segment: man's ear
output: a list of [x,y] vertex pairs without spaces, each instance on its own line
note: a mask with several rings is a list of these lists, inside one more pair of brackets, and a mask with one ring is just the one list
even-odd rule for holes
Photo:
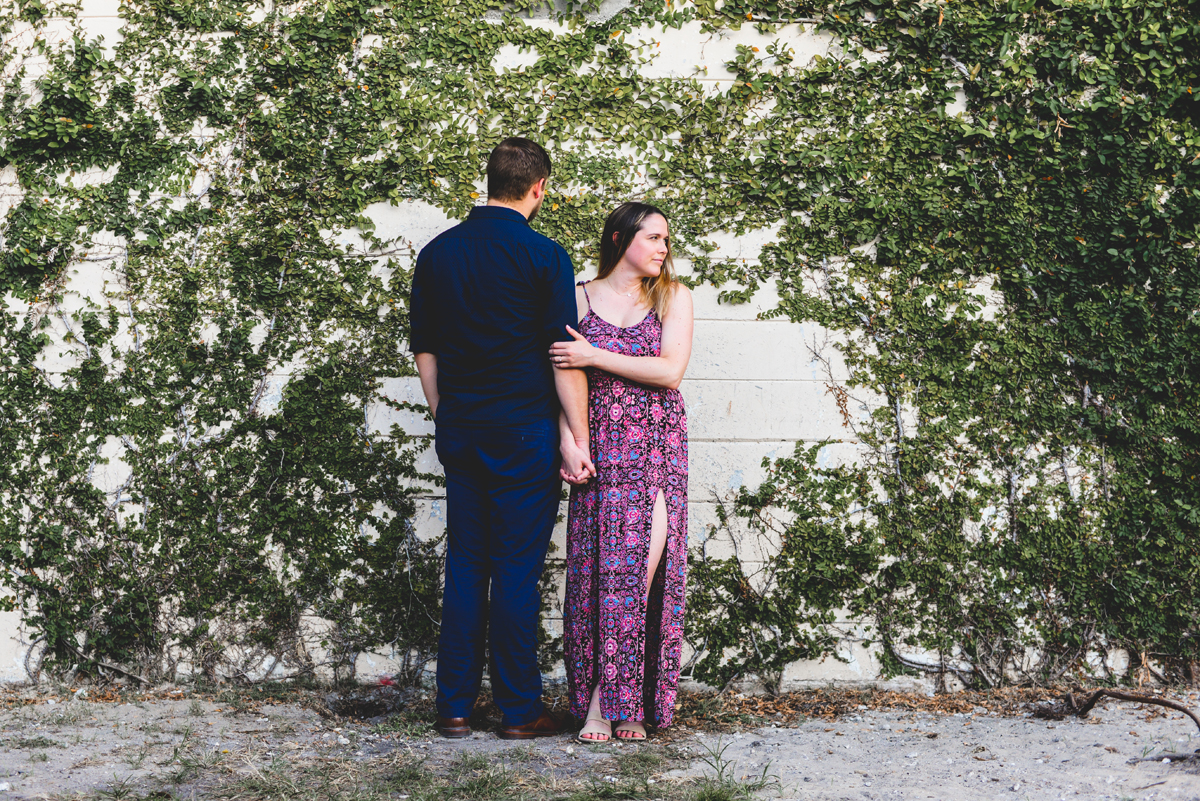
[[542,178],[531,187],[532,196],[535,200],[540,198],[545,195],[548,178]]

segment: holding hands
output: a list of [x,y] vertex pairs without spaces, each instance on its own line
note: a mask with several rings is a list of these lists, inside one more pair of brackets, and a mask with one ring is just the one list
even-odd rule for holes
[[554,343],[550,350],[551,362],[555,367],[564,369],[553,371],[556,385],[571,385],[576,390],[565,397],[560,391],[563,407],[559,418],[560,450],[561,460],[560,475],[563,480],[574,485],[583,485],[596,475],[596,468],[591,459],[588,425],[587,392],[587,375],[581,371],[566,369],[582,367],[579,354],[595,349],[576,331],[567,325],[566,329],[576,341]]
[[596,475],[596,469],[590,457],[590,447],[588,441],[578,442],[574,437],[563,437],[560,443],[560,453],[562,460],[560,471],[560,477],[569,483],[579,485],[584,484]]
[[594,366],[598,349],[587,341],[581,334],[568,325],[565,330],[573,337],[574,341],[570,342],[556,342],[550,347],[549,351],[552,363],[555,367],[565,369],[578,369]]

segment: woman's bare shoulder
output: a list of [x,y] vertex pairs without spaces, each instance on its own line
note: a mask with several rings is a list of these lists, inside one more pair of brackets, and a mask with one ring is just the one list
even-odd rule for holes
[[576,285],[577,316],[579,321],[582,321],[590,307],[587,295],[582,282]]
[[685,321],[690,325],[694,314],[691,290],[685,285],[677,281],[671,285],[669,300],[665,314],[661,318],[665,325],[673,326]]
[[689,312],[692,308],[692,293],[690,288],[686,285],[677,281],[672,284],[672,304],[681,303]]

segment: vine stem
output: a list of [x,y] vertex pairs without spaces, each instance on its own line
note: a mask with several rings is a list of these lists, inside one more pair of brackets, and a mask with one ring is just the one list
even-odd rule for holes
[[[147,685],[152,683],[149,679],[113,664],[99,660],[95,660],[95,664],[102,668],[113,671]],[[77,648],[72,647],[71,650],[82,659],[89,659],[89,657]]]

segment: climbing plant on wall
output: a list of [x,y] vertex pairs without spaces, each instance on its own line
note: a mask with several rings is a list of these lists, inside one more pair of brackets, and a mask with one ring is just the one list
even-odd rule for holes
[[[774,550],[765,574],[740,561],[693,559],[692,674],[711,683],[780,672],[787,661],[835,653],[845,635],[834,613],[849,609],[882,645],[887,670],[948,672],[992,684],[1111,670],[1105,649],[1126,648],[1145,669],[1174,672],[1197,657],[1197,320],[1197,172],[1195,15],[1187,3],[1051,2],[637,2],[611,15],[590,4],[551,12],[562,26],[528,25],[540,2],[255,3],[130,0],[120,43],[88,41],[73,4],[10,2],[0,7],[4,113],[0,118],[0,165],[20,188],[2,220],[0,434],[0,538],[8,596],[57,667],[154,679],[185,668],[228,677],[312,671],[312,626],[346,678],[360,649],[393,647],[416,678],[436,647],[438,545],[414,534],[414,497],[437,481],[416,468],[425,439],[370,425],[385,377],[413,375],[405,350],[408,242],[376,236],[368,205],[421,201],[459,218],[479,200],[485,155],[500,138],[519,131],[547,143],[555,163],[551,197],[534,224],[587,264],[607,209],[635,194],[665,206],[694,275],[738,303],[772,280],[783,298],[774,314],[839,331],[848,382],[829,381],[859,455],[841,467],[812,447],[772,464],[769,483],[740,497],[727,518],[771,535]],[[698,21],[712,34],[747,24],[780,41],[759,50],[739,46],[729,90],[713,94],[695,80],[644,78],[656,31]],[[750,230],[783,222],[758,264],[724,261],[705,239],[712,230]],[[788,24],[815,27],[835,37],[829,55],[802,64],[787,47]],[[520,71],[496,71],[493,59],[506,44],[538,54]]]
[[[870,624],[864,638],[881,644],[886,670],[956,674],[967,682],[1054,681],[1085,675],[1193,680],[1198,650],[1200,415],[1195,384],[1200,278],[1196,247],[1200,194],[1195,8],[1187,4],[1098,2],[864,3],[772,7],[771,17],[821,13],[822,26],[843,36],[847,55],[796,71],[766,72],[749,56],[741,68],[778,102],[756,168],[757,202],[779,206],[786,230],[743,281],[778,278],[785,292],[777,314],[821,323],[847,336],[840,350],[851,376],[845,387],[829,384],[850,430],[866,448],[854,466],[822,465],[811,448],[774,463],[769,483],[740,497],[737,512],[781,545],[766,592],[756,591],[740,569],[703,566],[700,584],[715,618],[735,609],[752,619],[711,644],[733,648],[736,657],[705,655],[705,674],[722,681],[752,670],[776,675],[791,658],[828,653],[834,609]],[[756,17],[752,4],[725,3],[726,20]],[[1112,655],[1121,649],[1132,655],[1126,670]],[[962,113],[945,110],[958,95]]]

